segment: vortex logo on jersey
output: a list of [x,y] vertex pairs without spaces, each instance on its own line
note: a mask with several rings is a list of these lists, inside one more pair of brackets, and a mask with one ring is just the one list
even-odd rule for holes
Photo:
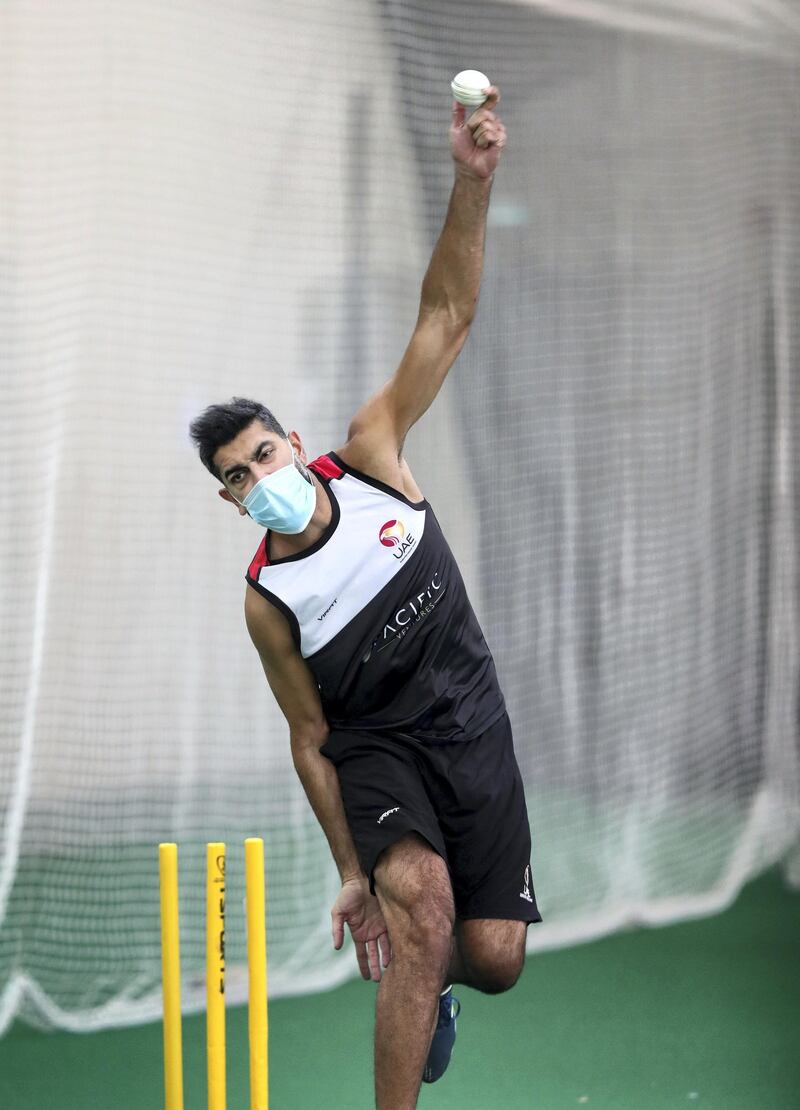
[[402,522],[395,519],[386,522],[381,528],[379,534],[380,541],[384,546],[391,547],[399,547],[405,534],[405,528]]

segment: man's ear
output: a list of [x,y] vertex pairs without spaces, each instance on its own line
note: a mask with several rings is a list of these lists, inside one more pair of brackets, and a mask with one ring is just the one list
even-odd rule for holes
[[297,456],[304,465],[306,465],[308,461],[306,453],[299,435],[295,430],[291,430],[288,434],[288,439],[294,449]]
[[218,490],[218,495],[223,499],[233,504],[238,508],[240,516],[248,515],[246,510],[230,493],[225,487]]

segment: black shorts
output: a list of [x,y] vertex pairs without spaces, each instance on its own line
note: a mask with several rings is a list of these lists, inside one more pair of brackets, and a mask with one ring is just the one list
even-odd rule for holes
[[374,870],[381,852],[411,831],[421,834],[448,864],[455,900],[456,916],[461,919],[489,918],[540,922],[530,870],[531,839],[523,785],[515,756],[510,723],[506,714],[475,739],[429,746],[410,737],[334,730],[321,750],[337,769],[348,824],[365,873],[374,894]]

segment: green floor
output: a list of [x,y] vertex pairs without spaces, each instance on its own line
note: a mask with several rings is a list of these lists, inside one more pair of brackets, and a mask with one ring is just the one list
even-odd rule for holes
[[[679,1107],[701,1107],[707,1110],[798,1110],[800,1101],[800,896],[787,891],[774,871],[748,886],[732,909],[713,918],[658,930],[638,930],[584,946],[531,958],[519,986],[505,996],[487,998],[462,989],[463,1010],[452,1068],[438,1085],[423,1090],[419,1106],[444,1110],[553,1110],[587,1105],[595,1110],[662,1110]],[[156,1110],[163,1105],[159,1025],[91,1035],[39,1034],[17,1025],[0,1044],[0,1108],[8,1110]],[[274,1002],[270,1009],[271,1106],[276,1110],[368,1110],[371,1106],[371,1031],[374,987],[357,981],[324,995]],[[229,1013],[229,1109],[247,1110],[246,1012],[239,1008]],[[205,1107],[203,1018],[185,1020],[186,1110]]]

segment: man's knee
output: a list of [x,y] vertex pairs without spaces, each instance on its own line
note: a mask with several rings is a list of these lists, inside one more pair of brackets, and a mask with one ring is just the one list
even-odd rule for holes
[[502,993],[512,988],[518,980],[524,966],[526,932],[524,923],[502,921],[462,922],[458,932],[458,943],[462,960],[470,985],[484,993],[491,994]]
[[386,921],[394,955],[432,960],[438,964],[447,962],[450,954],[455,914],[452,890],[446,865],[436,851],[417,833],[409,833],[384,851],[375,867],[375,889]]
[[498,994],[510,990],[518,980],[524,965],[524,957],[513,957],[506,954],[493,953],[487,957],[483,955],[469,965],[475,987],[484,993],[491,994]]

